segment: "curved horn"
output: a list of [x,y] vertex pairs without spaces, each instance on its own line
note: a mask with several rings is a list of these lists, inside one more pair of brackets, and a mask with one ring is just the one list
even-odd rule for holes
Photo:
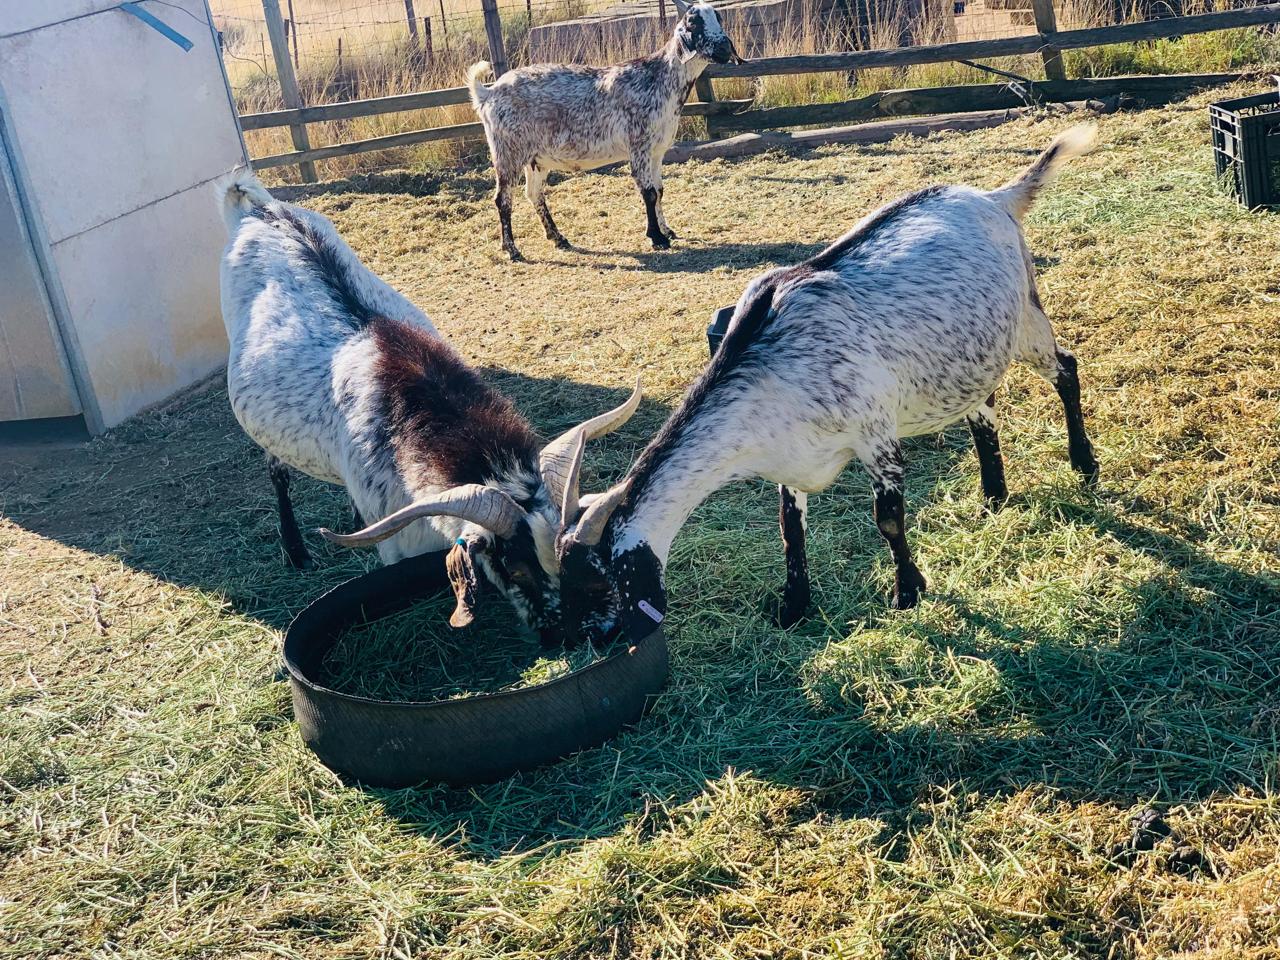
[[[553,502],[562,507],[570,501],[575,510],[578,502],[577,480],[586,441],[596,439],[618,429],[630,419],[638,407],[642,397],[640,379],[638,375],[632,394],[625,403],[614,409],[590,419],[562,434],[544,447],[539,456],[539,470]],[[571,515],[562,513],[562,518]]]
[[320,528],[317,532],[328,541],[347,547],[360,547],[373,545],[392,536],[417,519],[433,516],[451,516],[477,524],[504,538],[511,537],[525,513],[510,496],[497,489],[476,484],[467,484],[455,487],[431,499],[416,502],[355,533],[347,535],[337,534],[326,528]]
[[687,14],[690,5],[682,0],[673,0],[673,2],[679,15],[682,17]]
[[561,523],[564,524],[577,514],[579,503],[579,480],[587,436],[585,432],[575,430],[576,444],[571,454],[569,473],[564,479],[560,509]]
[[631,487],[631,480],[627,479],[602,494],[586,508],[579,523],[571,535],[572,539],[589,546],[595,546],[601,541],[606,523],[625,497]]

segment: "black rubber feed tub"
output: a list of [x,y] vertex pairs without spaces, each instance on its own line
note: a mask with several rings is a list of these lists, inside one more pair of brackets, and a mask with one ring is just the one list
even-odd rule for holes
[[347,628],[387,616],[448,587],[443,552],[411,558],[355,578],[332,589],[299,613],[285,633],[284,658],[290,677],[294,710],[304,741],[328,767],[368,785],[399,787],[434,781],[456,786],[493,782],[602,743],[642,717],[652,697],[660,691],[668,675],[668,649],[661,627],[619,652],[577,671],[536,686],[450,700],[420,702],[384,701],[343,694],[320,683],[322,660]]

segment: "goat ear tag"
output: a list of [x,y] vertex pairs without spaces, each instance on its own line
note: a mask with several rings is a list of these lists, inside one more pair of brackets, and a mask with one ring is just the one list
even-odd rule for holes
[[661,624],[664,620],[664,616],[645,600],[640,600],[637,605],[639,610],[645,614],[657,624]]
[[697,55],[696,49],[691,49],[684,43],[682,37],[682,41],[680,55],[680,62],[683,64],[687,63]]

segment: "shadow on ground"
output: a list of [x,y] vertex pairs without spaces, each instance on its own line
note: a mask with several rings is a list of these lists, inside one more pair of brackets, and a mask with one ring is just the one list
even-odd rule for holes
[[[829,526],[811,551],[819,614],[791,631],[778,631],[756,612],[782,578],[773,492],[763,484],[743,485],[717,495],[691,522],[712,536],[674,557],[671,571],[673,676],[651,715],[632,732],[564,762],[487,787],[369,792],[408,826],[437,836],[456,833],[468,851],[483,857],[612,834],[654,804],[682,803],[733,769],[813,792],[814,802],[842,816],[903,816],[932,785],[962,783],[966,790],[992,796],[1046,783],[1069,797],[1130,804],[1154,798],[1171,802],[1225,789],[1261,787],[1275,766],[1280,728],[1280,586],[1265,578],[1219,563],[1195,545],[1206,533],[1189,526],[1162,534],[1135,522],[1151,505],[1079,492],[1022,491],[1023,503],[1054,497],[1055,522],[1070,524],[1157,562],[1164,572],[1124,589],[1130,613],[1122,623],[1081,621],[1067,630],[937,591],[921,611],[895,615],[884,608],[888,564],[872,524],[865,480],[855,469],[815,503],[814,526]],[[237,609],[278,629],[326,588],[365,569],[372,561],[311,540],[319,569],[303,575],[285,569],[277,541],[274,502],[261,455],[235,424],[220,380],[89,444],[58,447],[0,470],[0,508],[26,530],[81,550],[116,556],[130,567],[169,582],[222,595]],[[626,392],[491,369],[485,373],[549,436],[621,401]],[[961,459],[971,457],[963,431],[909,445],[909,511],[918,515]],[[592,447],[589,486],[616,478],[668,411],[648,401],[624,431]],[[294,488],[303,528],[349,523],[346,500],[338,489],[301,478]],[[973,691],[945,672],[958,659],[975,678]]]

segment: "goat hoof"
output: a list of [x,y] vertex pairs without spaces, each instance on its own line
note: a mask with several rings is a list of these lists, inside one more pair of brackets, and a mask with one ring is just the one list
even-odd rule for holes
[[572,244],[565,238],[562,236],[549,238],[553,241],[555,247],[560,250],[571,251],[573,248]]
[[666,250],[670,248],[670,240],[665,236],[661,234],[649,236],[654,250]]
[[984,493],[984,507],[986,512],[992,514],[1000,512],[1007,503],[1009,499],[1009,495],[1007,489],[991,493]]
[[922,575],[917,570],[911,573],[898,575],[895,580],[895,587],[890,599],[890,605],[892,609],[901,610],[908,610],[917,606],[926,587],[926,583]]
[[775,625],[781,629],[788,629],[796,625],[805,619],[808,603],[793,605],[785,602],[776,613],[773,618]]
[[315,563],[309,555],[305,554],[298,556],[291,554],[287,556],[287,566],[298,571],[308,571],[315,568]]
[[668,227],[666,231],[665,230],[665,235],[668,241],[673,241],[679,239],[678,235],[673,230]]
[[1098,462],[1090,450],[1089,452],[1072,455],[1070,459],[1073,467],[1081,476],[1083,484],[1087,487],[1093,487],[1098,483],[1100,468]]
[[526,262],[524,257],[519,250],[513,247],[508,248],[504,248],[504,250],[508,255],[512,263],[517,263]]

